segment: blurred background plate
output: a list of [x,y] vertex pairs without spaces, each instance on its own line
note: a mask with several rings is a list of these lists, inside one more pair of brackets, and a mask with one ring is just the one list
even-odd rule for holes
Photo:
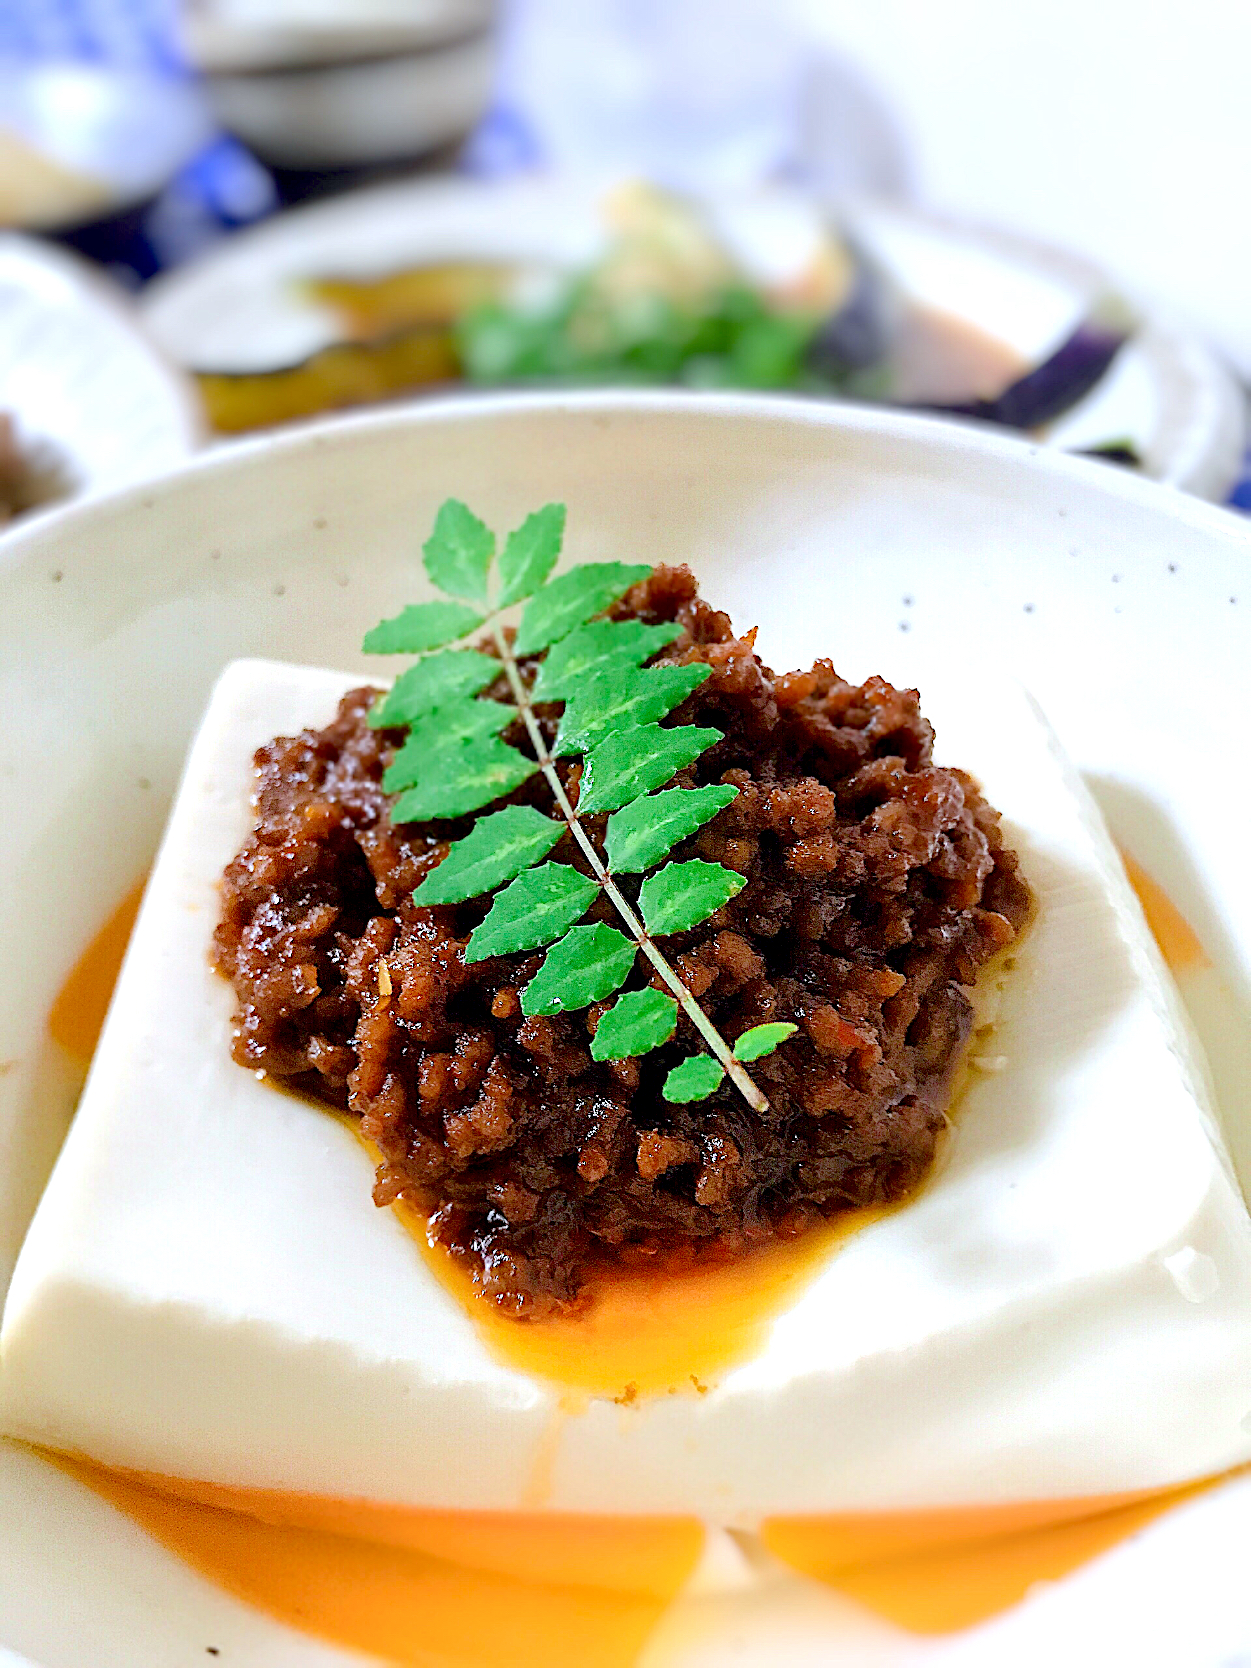
[[[1052,446],[1074,450],[1129,446],[1149,476],[1207,498],[1222,499],[1237,478],[1244,437],[1243,396],[1227,370],[1201,342],[1157,313],[1131,309],[1097,267],[1037,242],[869,201],[851,201],[840,210],[838,224],[850,245],[887,282],[896,329],[893,369],[901,401],[924,406],[968,400],[960,391],[989,375],[1003,385],[1048,361],[1084,323],[1104,311],[1128,322],[1129,338],[1092,390],[1037,434]],[[574,271],[597,259],[606,241],[601,195],[589,186],[521,178],[494,184],[457,179],[412,181],[365,189],[289,212],[244,233],[153,283],[142,298],[146,318],[166,350],[191,370],[228,376],[294,367],[342,338],[342,318],[302,289],[312,278],[378,279],[428,264],[490,262]],[[747,269],[776,284],[798,269],[824,233],[823,211],[799,193],[774,186],[748,191],[707,193],[697,200],[703,218]]]
[[35,508],[70,497],[109,490],[162,473],[184,460],[203,440],[204,426],[195,384],[159,351],[138,323],[126,297],[110,281],[62,251],[16,234],[0,234],[0,413],[12,420],[14,439],[34,489],[21,508]]

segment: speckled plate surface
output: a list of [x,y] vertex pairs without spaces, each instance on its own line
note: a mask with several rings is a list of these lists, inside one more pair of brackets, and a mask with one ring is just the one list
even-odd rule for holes
[[[1251,1013],[1251,890],[1244,836],[1251,804],[1237,734],[1250,694],[1251,527],[1238,518],[1113,470],[996,436],[912,417],[781,400],[597,394],[562,398],[488,398],[390,410],[216,452],[152,485],[54,515],[0,541],[0,688],[13,721],[0,730],[0,884],[7,947],[0,971],[0,1284],[20,1238],[67,1113],[49,1069],[44,1027],[53,994],[96,928],[150,862],[187,742],[215,672],[237,655],[266,655],[356,668],[360,628],[392,610],[412,575],[421,530],[449,492],[505,526],[550,497],[569,502],[571,555],[687,560],[739,624],[759,623],[761,654],[780,667],[830,653],[846,674],[925,684],[926,667],[957,654],[994,682],[1015,675],[1034,689],[1099,799],[1119,840],[1162,883],[1196,928],[1232,1002]],[[940,1639],[920,1639],[781,1569],[723,1565],[673,1606],[644,1655],[644,1668],[820,1664],[835,1668],[1022,1668],[1131,1662],[1138,1668],[1231,1668],[1251,1660],[1251,1615],[1245,1602],[1245,1548],[1251,1535],[1251,1481],[1239,1480],[1172,1512],[1136,1538],[979,1628]],[[341,1668],[364,1660],[281,1627],[202,1581],[98,1499],[29,1454],[0,1443],[0,1644],[47,1668],[187,1668],[213,1644],[229,1668]],[[1251,1153],[1251,1060],[1239,1042],[1211,1063],[1245,1178]]]
[[174,468],[200,444],[205,433],[195,384],[162,352],[141,326],[124,291],[79,261],[55,247],[15,234],[0,234],[0,411],[12,415],[21,451],[56,478],[51,501],[119,488]]

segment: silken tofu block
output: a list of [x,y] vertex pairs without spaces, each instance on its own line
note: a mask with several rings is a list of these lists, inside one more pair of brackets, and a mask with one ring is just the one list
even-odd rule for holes
[[1000,687],[992,700],[938,680],[922,692],[938,731],[937,757],[972,771],[1000,810],[1040,907],[1006,986],[989,1072],[973,1073],[937,1172],[911,1203],[849,1237],[778,1315],[760,1352],[697,1394],[562,1407],[561,1389],[497,1362],[393,1212],[372,1205],[370,1159],[342,1122],[244,1071],[230,1059],[231,988],[209,966],[219,875],[251,827],[252,751],[275,735],[326,724],[354,679],[336,672],[241,661],[223,673],[194,744],[80,1110],[21,1253],[0,1332],[0,1429],[119,1466],[221,1484],[452,1508],[531,1509],[540,1468],[550,1510],[620,1513],[680,1512],[747,1527],[766,1515],[1063,1498],[1162,1486],[1251,1460],[1251,1227],[1170,982],[1094,806],[1027,695]]

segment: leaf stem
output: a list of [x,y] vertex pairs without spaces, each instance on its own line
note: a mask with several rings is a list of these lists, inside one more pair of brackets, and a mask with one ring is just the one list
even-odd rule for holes
[[515,702],[525,724],[540,767],[550,787],[560,813],[588,861],[595,876],[635,940],[704,1039],[732,1082],[756,1112],[765,1113],[770,1103],[740,1063],[735,1060],[728,1044],[656,945],[644,925],[610,875],[566,793],[544,739],[503,627],[496,617],[491,626]]

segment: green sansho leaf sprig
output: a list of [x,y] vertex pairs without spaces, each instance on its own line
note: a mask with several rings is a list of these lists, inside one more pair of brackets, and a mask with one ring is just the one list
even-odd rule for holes
[[[676,625],[596,619],[652,569],[645,564],[580,563],[551,579],[564,540],[565,506],[551,503],[528,517],[497,552],[495,536],[463,503],[447,500],[422,551],[429,580],[451,600],[412,605],[366,634],[365,652],[421,655],[372,706],[370,725],[408,731],[382,779],[397,823],[481,815],[411,895],[418,906],[448,905],[495,894],[465,951],[466,962],[546,948],[542,966],[520,994],[526,1016],[560,1014],[617,998],[600,1016],[590,1048],[597,1062],[637,1057],[672,1041],[683,1010],[711,1051],[688,1057],[668,1072],[662,1093],[673,1103],[701,1100],[728,1079],[758,1112],[769,1104],[745,1066],[770,1053],[797,1029],[788,1022],[758,1024],[728,1043],[678,974],[658,941],[707,921],[743,888],[744,876],[703,859],[662,863],[672,850],[730,805],[739,790],[724,784],[686,790],[665,785],[723,736],[716,728],[661,723],[711,674],[707,665],[650,666],[653,656],[681,633]],[[489,807],[541,771],[553,795],[556,817],[527,806]],[[564,702],[556,739],[549,749],[533,705]],[[579,847],[591,874],[548,856],[567,832]],[[555,766],[558,758],[582,759],[576,809]],[[452,645],[484,627],[491,631],[500,658]],[[662,984],[622,991],[642,952]],[[602,856],[580,817],[609,812]],[[526,727],[533,758],[501,738],[518,717]],[[583,920],[602,894],[621,926]],[[642,875],[636,907],[620,890],[617,875]],[[502,610],[526,604],[511,643],[502,623]],[[482,695],[504,673],[511,701]],[[530,690],[521,674],[520,658],[539,661]]]

